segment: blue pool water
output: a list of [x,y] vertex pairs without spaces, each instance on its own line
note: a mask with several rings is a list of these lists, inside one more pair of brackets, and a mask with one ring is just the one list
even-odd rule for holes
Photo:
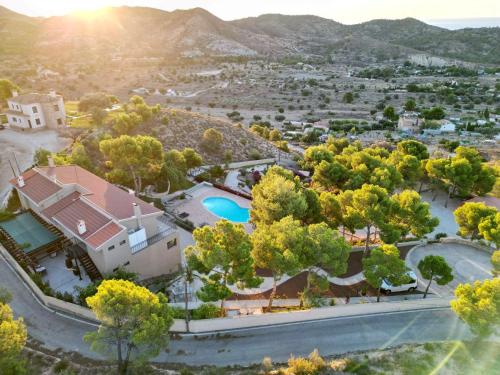
[[233,222],[240,223],[247,223],[249,220],[249,209],[241,207],[235,202],[230,199],[222,197],[210,197],[203,200],[203,204],[205,208],[215,215]]

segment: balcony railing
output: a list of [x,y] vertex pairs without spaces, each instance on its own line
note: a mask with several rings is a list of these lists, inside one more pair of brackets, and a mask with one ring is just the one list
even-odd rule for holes
[[174,232],[176,228],[169,222],[163,219],[161,220],[163,229],[156,234],[148,238],[144,241],[140,242],[135,245],[131,247],[131,252],[134,254],[162,240],[167,237]]

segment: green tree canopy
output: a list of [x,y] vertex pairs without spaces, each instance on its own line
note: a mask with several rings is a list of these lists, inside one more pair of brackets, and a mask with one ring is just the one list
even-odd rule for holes
[[385,244],[370,251],[370,256],[362,259],[363,267],[363,273],[367,281],[373,288],[377,289],[377,302],[380,302],[380,291],[383,280],[386,279],[390,281],[393,285],[399,285],[403,283],[406,277],[407,269],[404,262],[400,257],[399,249],[392,245],[385,245]]
[[429,255],[424,258],[418,263],[418,268],[424,279],[429,280],[428,284],[425,291],[423,298],[426,298],[429,289],[432,281],[436,281],[437,285],[445,285],[453,280],[453,276],[451,267],[447,264],[444,258],[440,256]]
[[298,178],[294,178],[291,172],[277,166],[272,166],[262,178],[260,182],[253,187],[252,192],[253,197],[251,215],[252,221],[256,224],[265,224],[269,225],[287,216],[291,215],[296,219],[303,220],[306,215],[308,207],[307,201],[300,182]]
[[157,356],[161,350],[167,347],[169,340],[169,329],[173,323],[172,313],[167,303],[166,297],[162,293],[155,294],[143,287],[136,285],[132,282],[124,280],[104,280],[99,286],[95,295],[87,298],[86,302],[102,323],[97,331],[86,334],[84,340],[90,344],[92,350],[107,355],[116,355],[119,374],[127,374],[129,362],[135,359],[145,360]]
[[429,154],[427,148],[423,143],[413,140],[406,140],[400,141],[397,145],[397,150],[404,155],[411,155],[416,157],[419,161],[424,160],[429,158]]
[[320,164],[315,167],[314,172],[312,179],[313,184],[316,189],[322,191],[338,191],[343,189],[344,184],[348,181],[349,177],[349,173],[348,169],[341,164],[335,161],[329,162],[322,160]]
[[396,113],[395,109],[391,106],[386,106],[383,112],[383,116],[387,119],[391,121],[397,121],[399,117]]
[[136,113],[132,112],[133,113],[122,113],[118,114],[114,121],[113,126],[113,130],[119,135],[132,135],[138,125],[142,122],[142,118]]
[[451,308],[464,322],[468,324],[472,331],[474,333],[480,337],[484,337],[498,333],[500,325],[500,277],[492,279],[487,279],[483,281],[476,281],[472,284],[460,284],[455,290],[455,299],[451,301]]
[[500,250],[495,250],[497,251],[494,251],[491,257],[491,261],[493,268],[493,272],[494,276],[499,276],[500,274]]
[[480,236],[492,244],[496,246],[497,249],[500,248],[500,213],[496,211],[496,213],[483,218],[480,222],[478,227]]
[[7,303],[10,302],[11,296],[6,290],[0,288],[0,373],[8,375],[21,375],[26,373],[24,360],[21,359],[20,354],[26,343],[27,337],[27,331],[22,318],[15,319],[12,310]]
[[344,239],[337,231],[332,229],[325,223],[310,224],[306,230],[306,246],[302,247],[302,251],[300,254],[300,260],[301,268],[306,269],[308,273],[306,286],[302,294],[302,302],[310,306],[313,296],[311,290],[311,284],[330,286],[326,277],[318,276],[313,269],[320,268],[330,276],[339,276],[343,274],[347,271],[349,257],[351,248]]
[[312,146],[307,148],[304,153],[303,167],[307,169],[313,169],[322,162],[324,161],[329,163],[333,161],[334,153],[325,145],[319,145],[317,146]]
[[477,239],[480,232],[479,226],[483,219],[497,214],[496,209],[485,205],[484,203],[472,202],[467,202],[455,210],[454,213],[455,219],[459,227],[459,234],[463,237],[469,237],[472,239]]
[[4,79],[0,79],[0,104],[2,104],[6,102],[6,100],[12,97],[13,91],[18,90],[19,90],[19,87],[11,82],[10,80]]
[[391,155],[389,159],[389,163],[392,164],[401,175],[402,177],[403,184],[407,186],[412,187],[416,185],[416,183],[422,179],[424,175],[424,171],[421,163],[418,158],[412,155],[407,155],[403,154],[398,151],[394,151]]
[[103,110],[110,107],[114,103],[116,102],[116,97],[100,92],[96,93],[92,93],[86,94],[80,98],[78,105],[78,110],[81,112],[89,112],[93,109],[99,109]]
[[103,154],[111,163],[116,172],[125,175],[130,175],[134,183],[135,193],[138,194],[142,191],[142,182],[143,178],[151,178],[152,175],[159,175],[163,161],[163,146],[158,140],[152,137],[139,135],[132,137],[127,135],[123,135],[118,138],[102,140],[99,145],[100,150]]
[[215,153],[219,152],[221,147],[224,140],[224,137],[222,133],[212,128],[208,128],[203,134],[201,145],[207,152]]
[[433,107],[433,108],[425,110],[422,112],[423,116],[426,120],[440,120],[445,118],[446,114],[446,112],[440,107]]
[[301,270],[301,255],[305,250],[306,244],[306,231],[299,220],[294,220],[292,216],[287,216],[278,221],[271,222],[270,224],[259,224],[251,236],[253,246],[252,255],[256,266],[265,269],[270,270],[273,276],[273,289],[270,295],[268,309],[272,308],[273,299],[276,293],[276,287],[277,281],[286,274],[293,276]]
[[369,246],[371,234],[373,229],[378,228],[382,239],[388,243],[392,243],[399,239],[400,235],[399,229],[395,226],[391,224],[389,219],[397,212],[397,207],[390,198],[386,190],[376,185],[363,185],[362,188],[354,191],[346,190],[338,195],[339,204],[343,213],[342,218],[342,223],[350,230],[366,228],[365,250],[365,254],[367,254]]
[[415,237],[420,238],[427,234],[432,232],[439,224],[439,219],[432,216],[429,203],[423,202],[419,194],[413,190],[405,190],[400,193],[393,195],[391,198],[397,207],[393,216],[389,218],[390,222],[396,227],[398,228],[402,236],[405,236],[411,233]]
[[203,161],[202,157],[195,150],[191,148],[186,148],[182,150],[182,154],[185,160],[187,169],[190,169],[199,167],[202,165]]
[[406,111],[415,111],[416,107],[416,103],[414,99],[410,98],[405,102],[405,103],[404,107]]
[[252,257],[250,255],[252,247],[250,238],[242,224],[234,224],[224,219],[217,222],[214,227],[206,226],[195,229],[193,235],[196,244],[184,249],[189,267],[203,275],[203,287],[196,293],[203,302],[216,301],[221,301],[221,310],[225,300],[233,294],[228,286],[236,285],[240,288],[253,288],[259,285],[263,280],[256,276]]

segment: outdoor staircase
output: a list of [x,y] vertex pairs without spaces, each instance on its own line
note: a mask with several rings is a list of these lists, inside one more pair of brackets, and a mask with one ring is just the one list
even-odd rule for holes
[[82,252],[78,254],[78,259],[89,277],[92,281],[102,279],[102,275],[101,274],[92,260],[88,254],[84,252]]

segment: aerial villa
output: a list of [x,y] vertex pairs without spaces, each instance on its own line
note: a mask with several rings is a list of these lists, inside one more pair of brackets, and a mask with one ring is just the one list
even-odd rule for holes
[[53,257],[59,252],[71,253],[74,258],[79,260],[91,279],[116,271],[120,266],[137,273],[143,279],[176,272],[181,265],[181,255],[177,228],[166,219],[164,212],[84,169],[76,165],[55,166],[51,159],[48,167],[35,167],[13,179],[11,183],[17,191],[24,211],[12,220],[2,223],[0,227],[0,238],[14,257],[36,270],[39,260],[49,255]]

